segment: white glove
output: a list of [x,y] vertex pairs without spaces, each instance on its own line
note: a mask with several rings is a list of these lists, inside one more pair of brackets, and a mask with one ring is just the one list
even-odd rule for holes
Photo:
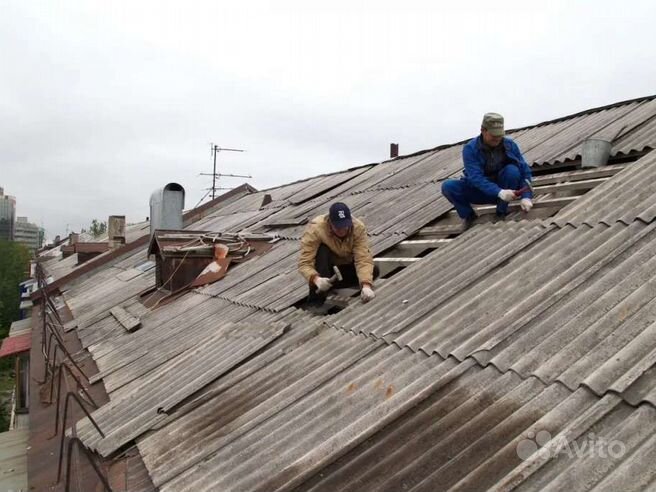
[[333,285],[329,278],[323,277],[317,277],[313,280],[317,288],[318,292],[326,292],[331,289]]
[[532,200],[528,198],[523,198],[522,200],[521,198],[520,206],[523,211],[528,213],[531,209],[533,206]]
[[374,299],[375,295],[374,291],[373,290],[369,285],[366,284],[362,286],[361,293],[361,299],[363,303],[366,303]]
[[515,194],[514,190],[504,189],[502,189],[498,194],[498,198],[506,202],[510,202],[516,199],[517,197]]

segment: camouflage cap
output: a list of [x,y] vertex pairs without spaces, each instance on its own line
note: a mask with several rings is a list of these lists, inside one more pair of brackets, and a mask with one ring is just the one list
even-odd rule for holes
[[486,113],[483,118],[483,121],[481,126],[489,131],[491,135],[499,137],[505,135],[504,128],[504,120],[503,116],[497,113]]

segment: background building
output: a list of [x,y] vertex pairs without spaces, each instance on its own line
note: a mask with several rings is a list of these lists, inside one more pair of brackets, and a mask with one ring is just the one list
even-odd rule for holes
[[28,247],[28,248],[32,253],[41,248],[42,242],[42,234],[38,225],[29,222],[27,217],[18,217],[15,224],[14,240]]
[[16,213],[16,199],[12,196],[4,195],[4,189],[0,186],[0,240],[14,240]]

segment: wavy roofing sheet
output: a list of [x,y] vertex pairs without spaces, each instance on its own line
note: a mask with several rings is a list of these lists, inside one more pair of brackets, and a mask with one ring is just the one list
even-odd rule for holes
[[[242,380],[232,382],[230,386],[224,385],[224,390],[172,423],[139,441],[138,446],[157,485],[162,485],[211,456],[222,448],[233,442],[307,394],[319,387],[382,344],[363,337],[328,330],[318,334],[299,346],[293,346],[266,365]],[[185,437],[167,445],[170,435]],[[296,331],[307,330],[309,327],[298,327]],[[257,364],[257,359],[248,363]]]
[[560,225],[568,223],[577,225],[584,224],[593,225],[601,222],[610,225],[619,221],[628,224],[638,219],[646,223],[652,222],[656,216],[656,153],[652,152],[630,165],[610,179],[563,209],[551,220]]
[[93,418],[106,436],[102,438],[87,418],[76,424],[77,434],[88,448],[96,450],[103,456],[107,456],[149,429],[158,421],[164,420],[169,411],[190,395],[196,392],[272,341],[283,334],[284,325],[267,324],[267,325],[223,323],[207,333],[203,338],[172,361],[153,371],[140,380],[140,385],[129,392],[125,391],[119,396],[114,394],[111,401],[92,413]]
[[394,422],[304,483],[295,491],[406,491],[463,490],[641,490],[654,485],[656,471],[651,464],[656,452],[656,409],[646,405],[634,409],[611,394],[602,400],[583,388],[573,393],[559,385],[545,385],[533,377],[525,380],[510,372],[502,374],[492,367],[484,368],[472,367],[468,372],[439,389],[428,398]]
[[347,450],[361,442],[427,397],[437,388],[464,370],[454,361],[444,361],[438,357],[428,357],[391,346],[378,348],[305,396],[294,401],[283,411],[275,414],[247,433],[217,450],[214,454],[160,487],[161,491],[244,490],[278,490],[299,484],[306,478]]
[[[142,251],[71,285],[65,294],[79,323],[78,334],[95,359],[112,401],[95,412],[107,437],[101,440],[85,421],[78,429],[86,444],[107,455],[136,439],[154,481],[164,490],[336,490],[528,489],[626,489],[654,486],[656,378],[656,274],[656,235],[649,183],[652,160],[647,156],[563,211],[555,222],[502,223],[476,226],[380,285],[374,303],[356,303],[321,321],[290,307],[307,294],[307,287],[296,271],[299,241],[279,240],[268,253],[233,267],[224,279],[147,312],[133,298],[152,273],[134,276]],[[318,177],[239,198],[202,220],[205,226],[270,230],[281,237],[298,238],[304,229],[303,220],[325,212],[330,201],[346,201],[369,228],[374,254],[384,251],[452,208],[440,197],[439,181],[460,171],[461,143],[374,165]],[[654,143],[654,98],[642,98],[512,132],[531,158],[545,164],[576,158],[582,139],[622,130],[613,153],[643,151]],[[581,445],[590,433],[623,440],[628,452],[614,460],[534,453],[522,460],[516,446],[541,429],[549,432],[552,441],[539,443],[550,449],[562,438]],[[141,318],[141,329],[129,335],[107,312],[117,304]],[[238,322],[262,328],[261,338],[230,330]],[[263,206],[266,193],[273,201]]]
[[387,308],[377,316],[373,305],[362,309],[349,307],[329,319],[329,323],[341,328],[385,338],[389,342],[427,353],[437,352],[443,357],[454,356],[461,360],[473,355],[482,364],[492,362],[504,370],[511,369],[525,376],[536,375],[546,382],[561,381],[573,390],[584,384],[600,395],[610,391],[626,394],[627,400],[636,403],[644,399],[656,405],[656,380],[651,369],[656,361],[656,267],[653,258],[656,252],[656,223],[649,226],[636,222],[629,226],[623,224],[545,231],[523,249],[506,247],[504,240],[515,244],[531,230],[515,233],[511,227],[475,227],[467,235],[412,266],[379,289],[377,299]]

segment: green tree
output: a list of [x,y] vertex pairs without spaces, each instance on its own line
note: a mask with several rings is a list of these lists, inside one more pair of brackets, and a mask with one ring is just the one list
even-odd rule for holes
[[9,328],[12,322],[19,318],[20,295],[19,284],[28,277],[30,256],[29,250],[23,245],[18,243],[6,241],[0,241],[0,338],[4,338],[8,333]]
[[[22,244],[6,241],[0,241],[0,340],[8,335],[11,323],[19,318],[20,295],[19,284],[28,277],[30,256],[29,250]],[[12,358],[6,357],[0,360],[0,378],[11,371],[13,364]],[[0,422],[0,430],[5,429]],[[4,418],[0,413],[0,421]]]
[[95,238],[99,237],[107,231],[107,223],[104,221],[98,221],[97,219],[93,219],[91,224],[89,228],[89,231],[93,236]]

